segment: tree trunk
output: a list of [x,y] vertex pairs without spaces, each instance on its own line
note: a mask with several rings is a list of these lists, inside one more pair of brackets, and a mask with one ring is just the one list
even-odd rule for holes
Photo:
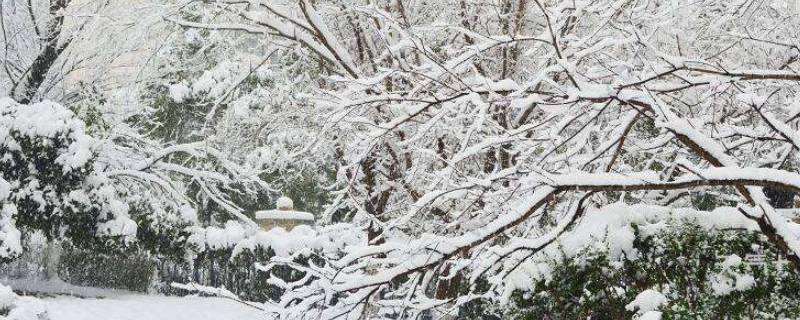
[[[42,49],[26,72],[20,80],[17,87],[13,89],[12,95],[15,100],[23,104],[27,104],[33,101],[37,94],[39,89],[45,81],[50,70],[69,43],[69,39],[60,45],[59,40],[64,21],[63,12],[71,0],[50,0],[50,6],[49,11],[51,18],[48,24],[44,38],[44,45]],[[31,23],[37,24],[36,20]]]

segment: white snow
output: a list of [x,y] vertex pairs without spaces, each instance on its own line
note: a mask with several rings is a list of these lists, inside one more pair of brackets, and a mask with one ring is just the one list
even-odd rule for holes
[[3,285],[0,285],[0,309],[3,308],[8,308],[12,306],[15,299],[16,299],[17,295],[12,291],[11,287]]
[[13,303],[13,307],[8,314],[6,319],[11,320],[43,320],[42,316],[48,312],[41,300],[31,297],[26,297],[17,297]]
[[630,311],[636,311],[641,314],[644,314],[653,311],[657,310],[660,306],[664,304],[668,301],[666,297],[661,293],[655,290],[651,289],[647,289],[637,295],[635,299],[624,308]]
[[[258,305],[249,305],[229,299],[218,297],[145,295],[122,290],[76,286],[58,280],[10,279],[3,279],[0,288],[0,306],[13,306],[7,319],[26,320],[177,320],[253,319],[270,320],[270,316],[258,309]],[[36,298],[32,296],[19,296],[11,291],[11,287],[26,294],[43,294],[44,298]],[[38,314],[45,314],[47,318],[39,318]]]
[[32,297],[19,296],[13,292],[11,287],[0,284],[0,308],[10,310],[5,318],[0,315],[0,319],[7,320],[38,320],[43,319],[39,316],[45,313],[44,307],[40,300]]
[[743,265],[743,259],[737,255],[730,255],[723,260],[720,264],[721,272],[712,276],[710,279],[711,287],[716,295],[722,296],[727,295],[735,291],[745,291],[751,288],[755,285],[755,278],[751,275],[735,270]]
[[52,279],[22,278],[2,278],[0,282],[3,286],[8,286],[19,292],[23,295],[32,295],[42,294],[48,296],[53,296],[62,295],[89,298],[101,298],[113,296],[128,295],[132,295],[136,293],[130,291],[119,289],[112,289],[80,286],[68,283],[56,278]]
[[516,91],[520,89],[520,85],[511,79],[503,79],[498,81],[494,81],[488,78],[483,77],[479,76],[476,76],[472,78],[467,78],[463,80],[464,83],[471,86],[473,90],[481,92],[497,92],[504,91],[511,92]]
[[1,177],[0,178],[0,200],[4,200],[10,195],[11,187],[10,183]]
[[236,319],[246,320],[253,319],[270,320],[269,316],[261,311],[249,306],[228,299],[220,298],[190,296],[186,297],[175,297],[144,295],[123,295],[102,299],[92,298],[86,299],[65,296],[43,299],[45,311],[51,320],[203,320]]
[[193,224],[197,224],[199,222],[197,214],[197,210],[192,207],[192,206],[188,204],[184,204],[179,207],[179,212],[180,216],[183,220]]
[[120,236],[132,238],[136,236],[137,231],[138,227],[135,221],[130,218],[126,216],[118,216],[113,219],[106,222],[100,223],[98,225],[98,234],[104,235],[115,236]]
[[45,101],[28,105],[21,105],[9,98],[0,98],[0,144],[12,150],[19,149],[20,145],[11,134],[15,131],[18,135],[30,138],[43,137],[54,138],[60,135],[70,135],[74,140],[57,157],[56,162],[68,170],[74,169],[85,165],[92,155],[91,149],[95,142],[92,137],[86,135],[83,122],[76,117],[74,113],[62,105],[49,101]]
[[169,94],[173,101],[180,103],[182,102],[191,95],[191,89],[186,84],[182,83],[177,83],[169,86]]
[[295,211],[273,210],[267,210],[263,211],[257,211],[255,214],[256,219],[277,219],[275,220],[283,219],[302,220],[313,221],[314,219],[313,214],[307,212]]
[[224,227],[216,227],[212,226],[204,228],[196,227],[191,228],[193,234],[188,238],[187,242],[195,245],[200,248],[205,248],[206,246],[211,249],[220,249],[232,247],[247,237],[247,230],[239,223],[235,221],[229,221],[225,223]]
[[278,209],[287,210],[291,210],[294,208],[293,201],[289,197],[283,196],[276,200],[276,206]]

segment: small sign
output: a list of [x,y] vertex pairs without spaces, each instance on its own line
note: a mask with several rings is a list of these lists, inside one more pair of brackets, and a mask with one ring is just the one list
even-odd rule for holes
[[766,264],[766,255],[762,254],[750,254],[746,255],[744,260],[749,264],[751,265],[755,265],[760,266]]

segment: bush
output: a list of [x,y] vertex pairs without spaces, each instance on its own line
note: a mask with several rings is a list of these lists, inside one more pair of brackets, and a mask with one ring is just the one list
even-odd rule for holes
[[[268,273],[257,269],[257,264],[265,264],[276,254],[269,248],[258,247],[253,250],[245,250],[234,255],[232,249],[225,249],[207,250],[200,253],[189,263],[183,260],[159,260],[159,277],[160,283],[159,292],[167,294],[181,294],[186,292],[171,287],[170,283],[196,283],[204,286],[215,287],[223,287],[235,294],[241,299],[249,301],[277,301],[283,295],[283,289],[269,282],[272,277],[278,278],[282,281],[297,281],[303,278],[304,274],[286,266],[277,266]],[[295,262],[305,265],[308,258],[296,258]]]
[[[736,230],[711,232],[698,226],[688,225],[651,236],[644,236],[636,228],[637,240],[633,243],[640,254],[636,257],[627,257],[617,261],[610,260],[607,252],[583,252],[580,259],[553,259],[548,262],[552,268],[551,279],[537,279],[533,292],[516,292],[508,317],[516,319],[630,319],[638,311],[634,308],[626,307],[643,291],[650,289],[663,293],[668,302],[659,308],[663,319],[740,319],[744,318],[775,319],[800,317],[800,276],[793,271],[761,234]],[[748,263],[741,258],[754,253],[764,254],[762,263]]]
[[108,240],[121,240],[126,241],[135,236],[136,224],[128,218],[128,206],[116,199],[116,191],[104,177],[95,173],[94,168],[95,153],[93,149],[94,139],[85,133],[85,124],[68,109],[56,103],[44,102],[24,106],[7,98],[0,100],[0,207],[2,214],[0,221],[0,257],[7,261],[16,257],[22,252],[21,234],[39,231],[49,239],[65,240],[79,246],[111,245],[119,242]]
[[58,268],[58,275],[60,279],[75,285],[122,289],[141,292],[148,292],[154,280],[156,261],[143,254],[99,254],[92,250],[84,250],[72,247],[66,247],[62,253],[60,264]]

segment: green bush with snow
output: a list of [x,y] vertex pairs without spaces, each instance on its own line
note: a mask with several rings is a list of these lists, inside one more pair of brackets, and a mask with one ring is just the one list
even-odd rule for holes
[[534,282],[532,291],[517,291],[513,296],[513,306],[508,315],[515,319],[620,319],[654,317],[659,314],[663,319],[780,319],[800,317],[800,276],[792,270],[763,236],[757,233],[743,230],[711,231],[698,225],[688,224],[648,235],[635,225],[634,255],[623,255],[617,258],[612,257],[608,251],[584,250],[578,257],[568,258],[562,256],[548,260],[549,273]]
[[66,240],[78,246],[114,245],[132,241],[136,234],[136,225],[128,216],[129,205],[117,199],[117,192],[107,179],[95,170],[95,140],[85,132],[85,125],[73,112],[59,104],[47,101],[23,106],[7,98],[0,100],[0,211],[2,215],[0,226],[0,256],[5,260],[13,259],[22,252],[22,235],[40,231],[49,239]]

